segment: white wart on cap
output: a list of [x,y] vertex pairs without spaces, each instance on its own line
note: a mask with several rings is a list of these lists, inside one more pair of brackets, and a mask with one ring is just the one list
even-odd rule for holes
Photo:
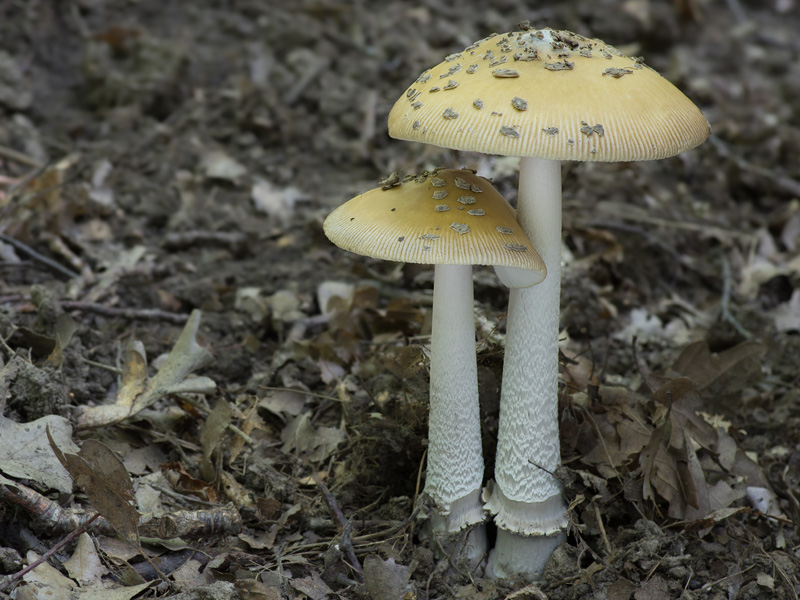
[[533,285],[543,279],[546,273],[543,261],[515,219],[513,210],[489,181],[466,169],[442,169],[404,178],[404,182],[368,191],[335,209],[324,222],[325,233],[332,242],[341,248],[358,254],[386,260],[426,264],[489,265],[512,267],[529,271],[527,285]]
[[424,72],[395,104],[389,115],[389,132],[392,137],[456,149],[502,155],[536,157],[557,160],[602,161],[633,161],[665,158],[695,147],[708,137],[709,125],[697,107],[676,87],[638,59],[625,56],[608,44],[567,31],[540,29],[492,35],[447,58],[442,63]]

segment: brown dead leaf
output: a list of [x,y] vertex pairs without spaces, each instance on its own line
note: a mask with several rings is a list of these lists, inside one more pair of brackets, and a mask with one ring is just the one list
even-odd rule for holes
[[[47,438],[41,434],[48,428],[61,446],[72,451],[79,451],[72,439],[72,429],[69,421],[57,415],[49,415],[28,423],[20,424],[3,416],[0,411],[0,472],[12,477],[28,479],[36,482],[48,488],[56,489],[63,493],[71,493],[73,489],[73,481],[66,470],[49,451]],[[9,363],[0,372],[0,408],[3,403],[2,393],[3,373],[12,367],[14,363]]]
[[310,423],[311,414],[307,412],[291,420],[280,434],[283,442],[282,452],[287,453],[294,451],[307,455],[308,459],[314,462],[322,461],[331,455],[345,438],[344,430],[328,427],[321,427],[315,430]]
[[687,435],[698,445],[709,450],[715,448],[718,440],[718,433],[698,412],[702,402],[694,384],[689,378],[678,378],[669,380],[654,392],[652,397],[653,401],[664,408],[672,421],[673,428],[671,433],[670,446],[678,449],[684,446],[682,436]]
[[304,594],[312,600],[326,600],[330,595],[334,595],[333,591],[322,579],[318,573],[312,571],[311,575],[303,578],[296,578],[289,580],[289,584],[296,590]]
[[282,503],[277,499],[270,497],[259,497],[256,502],[259,515],[266,520],[272,521],[277,519],[280,515],[282,507]]
[[371,325],[373,336],[384,335],[392,339],[396,338],[400,332],[405,336],[419,335],[425,317],[424,312],[407,297],[397,297],[389,300],[384,312],[375,318]]
[[158,373],[152,378],[147,378],[147,364],[143,345],[139,342],[134,342],[129,349],[124,368],[122,385],[113,404],[107,405],[78,407],[78,426],[83,428],[104,426],[117,423],[137,414],[142,410],[151,406],[163,396],[174,393],[212,393],[216,388],[216,384],[208,377],[188,377],[192,373],[214,359],[209,351],[198,344],[196,338],[202,312],[195,310],[191,315],[172,350]]
[[234,584],[242,600],[282,600],[284,597],[279,587],[269,586],[256,579],[239,579]]
[[232,408],[227,401],[220,399],[215,406],[206,419],[200,434],[200,440],[203,450],[204,458],[209,459],[220,446],[224,435],[231,421],[233,414]]
[[302,413],[307,399],[307,395],[303,390],[281,389],[271,390],[259,401],[258,407],[264,409],[277,416],[285,422],[287,417],[296,417]]
[[679,378],[668,381],[652,394],[659,423],[653,432],[650,442],[642,453],[640,463],[644,476],[644,497],[657,502],[656,493],[667,502],[669,516],[676,519],[690,520],[704,516],[711,508],[705,477],[694,447],[712,448],[716,441],[716,431],[691,409],[689,398],[694,398],[695,390],[694,384],[686,378]]
[[[242,432],[247,435],[257,429],[265,431],[269,428],[257,411],[258,405],[258,400],[254,395],[247,398],[253,402],[251,406],[242,420],[239,427]],[[233,438],[229,448],[230,455],[228,460],[228,464],[232,464],[236,459],[244,448],[245,444],[245,438],[236,434]]]
[[585,413],[592,425],[595,434],[592,447],[584,451],[584,457],[587,462],[595,464],[603,476],[612,477],[617,475],[617,469],[634,462],[639,452],[649,443],[652,429],[644,409],[644,397],[622,387],[603,386],[596,392],[601,404],[592,406],[593,410]]
[[46,434],[53,452],[87,496],[94,507],[114,528],[127,542],[138,546],[139,540],[138,527],[140,514],[131,504],[134,497],[133,486],[130,478],[122,463],[116,455],[101,442],[94,440],[87,440],[77,455],[63,453],[52,438],[49,428],[46,428]]
[[69,314],[63,313],[56,318],[54,346],[52,351],[45,361],[57,368],[61,367],[64,361],[63,353],[78,328],[76,324]]
[[404,599],[409,580],[409,567],[398,564],[391,558],[384,560],[376,555],[369,555],[364,561],[364,584],[372,600],[400,600]]
[[79,582],[82,587],[101,586],[103,577],[109,574],[108,570],[103,564],[100,558],[89,534],[84,533],[79,536],[72,556],[63,564],[71,578]]
[[635,600],[670,600],[672,597],[669,590],[669,586],[666,580],[656,575],[642,584],[633,596]]
[[691,532],[704,529],[707,529],[723,521],[732,516],[745,512],[750,512],[751,509],[744,507],[732,507],[714,510],[703,518],[686,524],[685,529]]
[[411,345],[407,346],[396,346],[388,347],[375,358],[380,361],[383,367],[401,380],[414,375],[421,371],[427,362],[423,348],[418,345]]
[[[28,585],[20,589],[30,586],[32,593],[28,598],[69,598],[72,590],[78,587],[76,583],[64,575],[57,569],[45,561],[23,576],[23,581]],[[33,550],[29,550],[26,555],[27,564],[32,564],[38,560],[39,556]]]
[[212,503],[217,501],[216,493],[213,487],[208,482],[193,477],[185,471],[180,463],[176,462],[171,462],[161,466],[162,473],[175,491],[184,494],[191,495]]
[[687,377],[694,382],[699,392],[717,396],[723,396],[740,390],[759,381],[761,377],[761,365],[760,360],[766,350],[763,344],[751,341],[745,342],[719,353],[712,353],[704,340],[688,345],[672,366],[672,370]]

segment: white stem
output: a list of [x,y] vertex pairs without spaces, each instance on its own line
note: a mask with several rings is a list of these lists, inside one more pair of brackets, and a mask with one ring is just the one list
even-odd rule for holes
[[434,529],[440,532],[456,532],[471,524],[483,522],[484,516],[479,494],[483,480],[483,465],[478,394],[473,297],[472,267],[460,265],[435,265],[430,368],[429,442],[425,491],[435,502],[439,514],[434,520]]
[[[508,533],[499,536],[493,558],[495,573],[522,572],[535,576],[553,549],[553,536],[558,537],[566,525],[565,509],[558,482],[552,474],[560,464],[557,392],[561,241],[561,183],[559,162],[543,159],[521,158],[517,220],[547,265],[547,277],[536,287],[510,290],[510,294],[495,473],[497,488],[488,500],[487,508],[496,514],[495,522]],[[526,546],[527,568],[523,569],[519,560],[503,565],[507,556],[519,556],[520,546]]]

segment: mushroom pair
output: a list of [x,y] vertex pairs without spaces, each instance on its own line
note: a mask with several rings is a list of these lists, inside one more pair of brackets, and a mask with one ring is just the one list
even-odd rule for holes
[[545,262],[548,277],[538,286],[511,290],[510,295],[494,485],[489,485],[487,507],[495,516],[499,536],[488,567],[495,575],[538,574],[563,535],[567,520],[559,484],[552,474],[560,464],[557,401],[561,228],[561,160],[594,161],[635,161],[665,158],[698,146],[709,134],[709,125],[697,107],[673,85],[637,58],[627,57],[603,42],[566,31],[524,28],[520,31],[493,35],[475,43],[421,74],[394,106],[389,115],[390,136],[455,149],[521,157],[517,219]]
[[334,210],[324,222],[325,233],[335,245],[355,253],[387,260],[435,265],[434,278],[430,359],[430,397],[428,446],[425,491],[433,501],[431,524],[434,535],[457,533],[473,525],[467,541],[457,550],[474,564],[486,555],[485,515],[481,495],[484,468],[480,426],[473,304],[472,264],[494,265],[502,282],[513,287],[536,285],[546,274],[543,262],[515,220],[513,210],[490,182],[471,171],[450,169],[433,171],[390,181],[353,199]]

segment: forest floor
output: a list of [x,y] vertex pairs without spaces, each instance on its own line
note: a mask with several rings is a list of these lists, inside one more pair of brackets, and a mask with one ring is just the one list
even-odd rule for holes
[[[39,598],[453,598],[731,599],[800,597],[800,41],[800,6],[796,0],[587,0],[465,3],[333,0],[156,2],[152,0],[0,0],[0,577],[0,597]],[[432,269],[368,259],[340,251],[325,238],[321,223],[331,210],[393,172],[413,173],[439,166],[477,168],[514,204],[518,161],[391,140],[385,128],[389,109],[421,71],[493,32],[512,31],[522,20],[602,39],[658,70],[700,107],[713,129],[708,142],[667,160],[633,163],[565,163],[560,406],[563,468],[558,471],[570,507],[571,531],[536,585],[494,579],[435,558],[430,542],[419,537],[426,434],[428,375],[423,348],[429,342]],[[492,478],[508,293],[490,269],[475,268],[476,319],[486,478]],[[12,578],[81,524],[88,530],[57,550],[46,565]]]

